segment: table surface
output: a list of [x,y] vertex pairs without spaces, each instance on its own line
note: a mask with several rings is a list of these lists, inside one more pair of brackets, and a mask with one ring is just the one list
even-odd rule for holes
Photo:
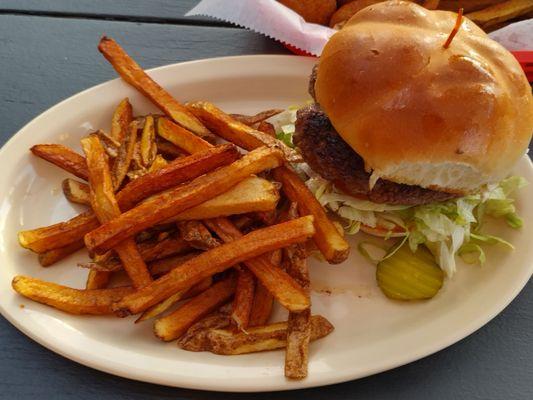
[[[146,68],[187,60],[230,55],[269,53],[287,53],[282,46],[257,34],[204,18],[184,18],[183,14],[195,4],[197,0],[77,0],[0,0],[0,138],[2,145],[27,122],[59,101],[94,85],[116,77],[115,73],[97,52],[96,45],[101,35],[106,34],[115,38]],[[230,398],[263,399],[280,399],[288,397],[307,399],[401,399],[533,399],[533,286],[530,282],[516,299],[497,317],[479,331],[447,349],[403,367],[364,379],[331,386],[289,393],[257,394],[224,394],[171,388],[128,380],[90,369],[63,358],[33,342],[0,317],[0,399],[148,399],[152,398],[193,399],[225,399]]]

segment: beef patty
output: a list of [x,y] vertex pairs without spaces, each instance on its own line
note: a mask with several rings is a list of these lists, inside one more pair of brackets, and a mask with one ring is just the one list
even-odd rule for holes
[[369,182],[370,174],[365,171],[363,159],[343,140],[333,127],[328,117],[318,105],[314,104],[301,109],[297,113],[296,130],[293,140],[300,150],[305,160],[313,170],[326,179],[331,181],[344,192],[355,197],[366,199],[378,203],[409,205],[417,205],[443,201],[457,197],[457,195],[423,188],[419,186],[400,184],[382,179],[378,180],[371,191],[369,188]]

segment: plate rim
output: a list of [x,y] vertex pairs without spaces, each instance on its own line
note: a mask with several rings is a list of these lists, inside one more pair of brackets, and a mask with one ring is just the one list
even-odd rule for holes
[[[49,337],[44,337],[25,327],[7,308],[4,300],[0,299],[0,313],[16,328],[36,343],[68,359],[85,366],[128,379],[174,387],[223,392],[257,392],[291,390],[329,385],[358,379],[396,368],[421,359],[438,352],[466,338],[496,317],[514,300],[527,284],[533,272],[533,258],[527,262],[530,268],[526,272],[529,277],[519,282],[513,280],[513,289],[506,298],[493,308],[492,312],[483,314],[463,325],[462,329],[438,340],[434,340],[413,352],[406,353],[392,362],[382,362],[378,365],[363,372],[353,373],[338,370],[335,377],[314,375],[313,379],[302,380],[295,383],[280,377],[278,383],[274,385],[267,383],[257,384],[252,388],[247,386],[239,387],[219,382],[206,387],[204,377],[194,381],[185,382],[175,378],[171,380],[156,374],[148,375],[137,368],[125,370],[114,364],[99,363],[98,360],[86,358],[74,352],[62,350],[59,340],[54,341]],[[250,62],[259,59],[281,59],[299,62],[316,59],[315,57],[306,57],[290,55],[247,55],[206,58],[169,64],[145,70],[149,73],[157,72],[182,66],[210,62],[225,62],[229,61]],[[121,80],[121,78],[116,78],[98,84],[76,93],[60,101],[33,118],[19,129],[0,149],[0,158],[9,150],[18,135],[49,114],[53,113],[65,104],[92,91]],[[533,163],[527,154],[523,156],[527,159],[527,167],[529,171],[533,171]]]

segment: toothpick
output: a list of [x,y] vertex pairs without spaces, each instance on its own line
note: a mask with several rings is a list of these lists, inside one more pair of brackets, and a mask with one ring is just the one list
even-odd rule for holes
[[458,12],[457,17],[455,24],[451,32],[443,46],[446,50],[449,47],[453,39],[459,30],[462,23],[463,13],[463,8],[460,8]]

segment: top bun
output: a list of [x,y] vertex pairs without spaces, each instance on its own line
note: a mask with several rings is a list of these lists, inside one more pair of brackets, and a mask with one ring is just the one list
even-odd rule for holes
[[389,1],[370,6],[355,14],[344,27],[329,40],[320,58],[315,86],[316,98],[343,139],[364,159],[367,170],[374,172],[372,177],[454,193],[462,194],[474,191],[484,184],[498,181],[505,177],[527,148],[533,131],[533,99],[530,86],[519,64],[512,54],[490,38],[466,17],[448,49],[442,47],[456,22],[457,14],[446,11],[429,11],[413,3],[401,1]]

